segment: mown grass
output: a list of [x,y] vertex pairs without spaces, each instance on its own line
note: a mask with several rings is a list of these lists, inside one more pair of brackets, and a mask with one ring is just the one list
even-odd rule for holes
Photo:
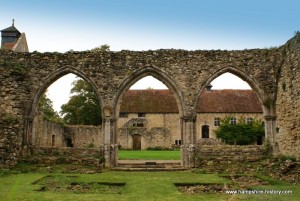
[[119,150],[118,152],[118,156],[120,160],[150,160],[180,160],[180,151],[178,150],[171,151],[167,150]]
[[[38,172],[33,172],[14,174],[10,174],[0,177],[0,200],[7,201],[90,201],[88,200],[97,201],[103,200],[108,201],[138,201],[143,200],[148,201],[163,201],[167,200],[171,201],[182,200],[186,201],[211,200],[229,200],[233,201],[240,200],[266,200],[287,201],[300,200],[300,187],[284,182],[277,182],[266,177],[260,177],[273,182],[269,185],[265,186],[255,186],[250,189],[267,190],[290,190],[294,193],[286,195],[271,194],[249,195],[233,195],[217,193],[211,194],[200,193],[191,195],[182,193],[178,191],[174,183],[211,183],[228,184],[230,180],[215,174],[201,174],[190,171],[176,172],[128,172],[106,171],[94,174],[64,174],[60,172],[46,173],[45,169],[42,171],[38,170]],[[77,191],[71,191],[60,189],[61,188],[51,190],[39,191],[45,185],[49,185],[56,188],[59,184],[64,185],[71,182],[80,183],[125,183],[125,185],[117,191],[100,191],[96,190],[82,193]],[[48,180],[48,178],[54,178],[54,180]]]

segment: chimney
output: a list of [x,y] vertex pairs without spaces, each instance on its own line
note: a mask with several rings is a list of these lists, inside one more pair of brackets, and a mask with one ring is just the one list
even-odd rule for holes
[[206,86],[206,90],[208,91],[212,91],[212,87],[214,87],[210,84]]

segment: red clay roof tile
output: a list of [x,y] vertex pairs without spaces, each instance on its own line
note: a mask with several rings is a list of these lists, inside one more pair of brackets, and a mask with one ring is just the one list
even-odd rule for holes
[[[213,90],[209,91],[203,91],[200,98],[197,110],[198,113],[262,113],[262,108],[258,98],[256,94],[253,90]],[[178,113],[178,107],[175,98],[170,90],[130,90],[124,93],[121,105],[120,112],[133,113]]]

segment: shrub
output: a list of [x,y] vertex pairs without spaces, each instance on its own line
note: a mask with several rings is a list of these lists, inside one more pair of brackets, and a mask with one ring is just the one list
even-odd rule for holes
[[215,132],[216,136],[221,139],[227,144],[244,145],[252,144],[255,143],[258,138],[262,138],[264,135],[264,128],[261,121],[259,120],[255,120],[254,119],[252,123],[246,123],[245,118],[241,118],[236,125],[232,125],[230,122],[230,117],[225,117],[221,122],[221,123],[219,127]]

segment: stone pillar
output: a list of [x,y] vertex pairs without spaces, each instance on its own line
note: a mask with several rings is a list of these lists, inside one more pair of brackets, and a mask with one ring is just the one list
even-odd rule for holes
[[182,166],[187,168],[191,168],[195,166],[195,159],[196,139],[196,116],[188,116],[181,118],[182,143],[181,150],[181,164]]
[[116,121],[111,116],[111,110],[107,108],[104,108],[104,111],[105,117],[103,120],[103,127],[104,139],[104,143],[101,147],[102,154],[104,158],[104,164],[106,168],[115,167],[117,164],[117,153],[118,147],[116,143],[115,134],[115,125]]
[[277,135],[276,124],[276,115],[269,115],[265,116],[265,143],[269,143],[270,147],[270,154],[275,155],[276,155],[278,151],[277,138],[276,133]]
[[31,117],[27,117],[27,115],[24,119],[24,128],[22,141],[22,145],[25,146],[31,146],[32,144],[32,138],[33,132],[32,134],[33,130],[33,118]]

